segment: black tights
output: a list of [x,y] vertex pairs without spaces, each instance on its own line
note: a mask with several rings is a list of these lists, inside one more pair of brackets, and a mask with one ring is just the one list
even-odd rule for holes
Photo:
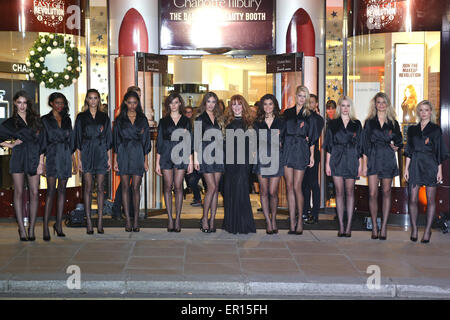
[[[351,231],[352,218],[354,211],[354,193],[355,179],[345,179],[341,177],[334,176],[333,179],[335,187],[336,195],[336,207],[338,216],[339,224],[339,233],[344,233],[345,228],[345,233],[349,234]],[[347,226],[348,227],[344,228],[344,197],[346,198],[347,216]]]
[[[133,175],[131,181],[131,185],[133,197],[134,219],[134,228],[138,228],[138,223],[140,203],[140,188],[142,181],[142,176]],[[123,175],[120,177],[122,188],[122,202],[127,222],[127,227],[130,228],[130,212],[129,205],[130,201],[129,197],[130,179],[130,175]]]
[[[14,185],[14,205],[16,217],[21,237],[26,237],[26,232],[23,221],[23,197],[24,187],[25,173],[14,173],[12,174]],[[36,175],[32,176],[27,175],[28,185],[30,197],[30,221],[28,237],[34,237],[35,235],[34,230],[36,221],[39,202],[39,195],[38,193],[39,189],[40,175]]]
[[[377,175],[372,175],[368,177],[369,185],[369,208],[372,220],[373,227],[372,231],[374,235],[378,233],[378,228],[376,219],[378,214],[378,190],[379,180]],[[385,236],[386,232],[387,224],[391,207],[391,197],[392,179],[381,179],[382,191],[382,217],[381,236]]]
[[47,177],[47,192],[45,208],[44,217],[44,235],[49,235],[48,223],[52,210],[55,195],[56,191],[56,180],[58,180],[58,185],[57,192],[58,190],[57,201],[57,211],[56,226],[58,232],[62,232],[62,218],[65,201],[66,195],[66,191],[67,179],[58,179],[55,177]]
[[175,195],[176,219],[175,225],[175,229],[180,229],[180,219],[182,207],[183,199],[183,181],[185,173],[185,170],[173,169],[168,170],[163,170],[164,184],[164,196],[169,222],[168,229],[173,229],[172,204],[172,189],[174,189]]
[[295,226],[295,220],[296,208],[298,213],[297,229],[295,231],[303,232],[303,222],[302,215],[304,202],[304,198],[302,190],[302,185],[303,179],[305,172],[304,170],[297,170],[284,166],[287,194],[288,204],[290,220],[290,230],[294,232]]
[[261,205],[266,221],[267,227],[267,231],[272,231],[277,229],[276,224],[276,217],[278,205],[278,192],[279,182],[281,177],[268,178],[264,178],[259,174],[258,177],[260,188],[260,195]]
[[[435,201],[437,189],[436,187],[426,187],[427,207],[427,220],[426,227],[424,231],[423,239],[429,240],[430,236],[433,219],[435,214],[436,206]],[[418,231],[417,227],[418,209],[418,198],[420,186],[409,186],[409,208],[412,231],[410,236],[417,237]]]
[[[222,174],[219,172],[215,173],[208,173],[202,174],[205,180],[207,185],[207,189],[206,194],[204,200],[203,214],[202,223],[204,230],[209,228],[214,229],[214,224],[218,203],[218,199],[219,187],[220,179]],[[208,217],[208,213],[209,209],[211,211],[211,215],[209,227],[207,223]]]
[[[89,231],[93,229],[92,225],[90,211],[91,213],[92,192],[93,178],[93,174],[89,173],[85,173],[83,176],[84,190],[84,195],[85,211],[87,219],[87,228]],[[105,174],[96,174],[97,184],[97,192],[98,214],[98,221],[97,228],[102,229],[103,206],[104,204],[104,184]]]

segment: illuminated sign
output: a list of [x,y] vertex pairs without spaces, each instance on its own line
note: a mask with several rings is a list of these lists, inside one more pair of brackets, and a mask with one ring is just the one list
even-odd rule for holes
[[222,53],[230,51],[259,51],[271,54],[274,50],[274,0],[160,0],[160,14],[161,18],[160,31],[160,39],[161,53],[165,54],[175,51],[204,51],[212,53]]
[[30,71],[26,65],[27,64],[21,63],[1,62],[0,63],[0,72],[9,73],[24,74],[28,74]]

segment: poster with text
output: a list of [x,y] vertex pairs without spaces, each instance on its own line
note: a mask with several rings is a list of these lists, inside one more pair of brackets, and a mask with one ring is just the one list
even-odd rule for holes
[[417,122],[418,118],[415,110],[418,103],[424,99],[424,81],[425,49],[424,44],[396,44],[395,49],[395,96],[395,107],[398,117],[400,123],[413,123]]

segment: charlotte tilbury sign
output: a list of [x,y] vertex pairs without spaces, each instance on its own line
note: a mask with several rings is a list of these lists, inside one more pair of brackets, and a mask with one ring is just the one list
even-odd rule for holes
[[160,31],[160,37],[161,53],[186,50],[190,51],[197,50],[213,53],[224,53],[230,51],[258,51],[272,54],[274,50],[274,0],[160,0],[160,14],[161,18]]
[[2,0],[0,14],[0,31],[38,32],[46,32],[79,35],[83,36],[85,27],[85,14],[86,0],[6,0]]
[[274,73],[295,72],[301,72],[303,68],[303,53],[293,53],[291,54],[270,55],[266,56],[266,73]]

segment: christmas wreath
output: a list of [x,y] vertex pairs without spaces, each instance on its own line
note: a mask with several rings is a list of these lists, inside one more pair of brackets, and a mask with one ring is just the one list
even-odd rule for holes
[[[65,39],[63,35],[55,35],[51,34],[41,36],[36,40],[30,51],[26,64],[30,70],[29,77],[49,89],[62,89],[76,82],[81,72],[81,66],[79,52],[73,43],[69,39]],[[55,49],[62,49],[67,57],[67,64],[61,72],[54,72],[49,70],[45,64],[45,57]]]

